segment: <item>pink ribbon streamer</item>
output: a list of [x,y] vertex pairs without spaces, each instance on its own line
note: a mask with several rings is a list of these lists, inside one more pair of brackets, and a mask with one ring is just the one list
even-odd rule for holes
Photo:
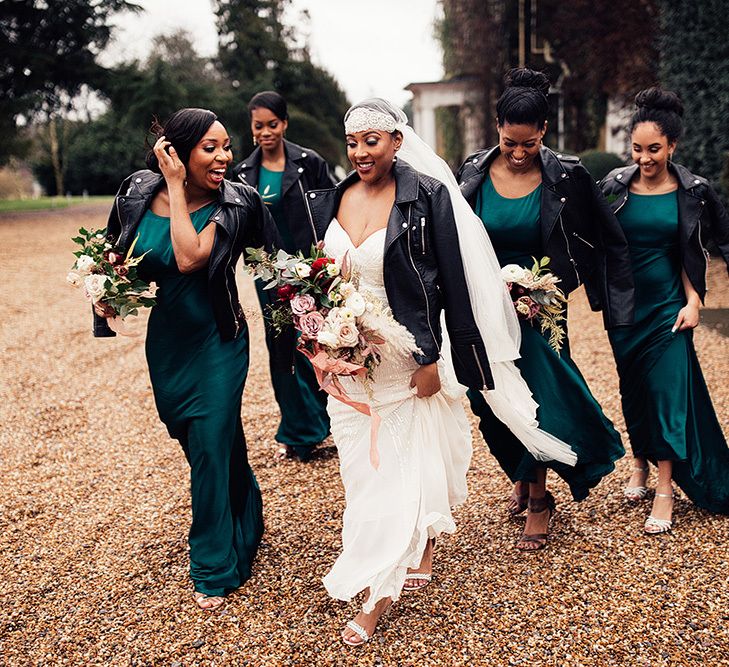
[[381,418],[368,404],[353,400],[349,397],[339,381],[338,376],[346,376],[364,378],[367,374],[367,370],[364,366],[348,362],[342,359],[333,359],[326,352],[319,350],[313,353],[306,349],[302,344],[297,348],[309,359],[314,369],[319,386],[334,398],[371,418],[369,459],[371,464],[376,471],[379,467],[379,453],[377,445],[378,432],[381,422]]

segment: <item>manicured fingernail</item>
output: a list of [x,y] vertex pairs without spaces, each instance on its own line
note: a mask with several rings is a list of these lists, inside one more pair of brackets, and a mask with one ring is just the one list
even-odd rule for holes
[[671,331],[671,333],[675,333],[677,331],[677,327],[674,326]]

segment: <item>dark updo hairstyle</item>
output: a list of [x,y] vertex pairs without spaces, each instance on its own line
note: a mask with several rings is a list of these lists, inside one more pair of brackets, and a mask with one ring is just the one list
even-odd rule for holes
[[[154,136],[154,143],[162,136],[172,144],[183,164],[187,167],[191,152],[210,127],[218,118],[216,114],[209,110],[197,108],[184,108],[174,112],[163,125],[155,118],[149,132]],[[146,155],[146,163],[149,169],[157,173],[161,173],[158,160],[154,153],[151,149]]]
[[631,134],[638,124],[644,122],[652,122],[656,124],[662,134],[667,138],[669,143],[674,143],[679,139],[683,131],[683,125],[682,118],[684,110],[682,101],[676,93],[656,87],[652,87],[641,91],[635,97],[636,110],[632,115],[629,129]]
[[252,97],[248,104],[249,113],[258,108],[264,108],[269,110],[278,118],[283,121],[288,120],[287,104],[284,98],[278,93],[274,91],[262,91]]
[[551,83],[545,74],[528,68],[515,68],[507,72],[504,78],[505,89],[497,102],[496,111],[498,125],[502,126],[506,123],[518,125],[533,125],[540,129],[544,126],[548,116],[549,108],[548,96]]

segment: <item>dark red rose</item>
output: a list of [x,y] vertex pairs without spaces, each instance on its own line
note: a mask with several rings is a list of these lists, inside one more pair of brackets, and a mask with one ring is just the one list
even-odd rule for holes
[[123,264],[124,260],[124,254],[119,248],[112,248],[104,251],[103,256],[106,261],[108,261],[114,265],[118,265]]
[[285,284],[278,288],[277,289],[277,298],[282,301],[291,300],[296,294],[296,289],[291,285]]
[[128,273],[129,271],[127,267],[123,265],[117,265],[115,266],[114,267],[114,272],[121,277],[125,277]]
[[330,257],[322,257],[317,259],[313,262],[311,266],[312,274],[316,275],[318,273],[328,265],[334,263],[334,259]]

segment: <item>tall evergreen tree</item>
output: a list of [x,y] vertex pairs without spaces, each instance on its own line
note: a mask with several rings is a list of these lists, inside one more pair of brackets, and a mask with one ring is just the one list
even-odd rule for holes
[[726,33],[726,18],[729,14],[729,0],[703,0],[699,2],[676,2],[661,0],[660,79],[662,86],[679,93],[685,106],[684,118],[686,131],[677,151],[677,159],[690,169],[719,185],[725,197],[729,197],[729,134],[726,127],[729,116],[729,44]]
[[20,115],[28,116],[41,109],[51,115],[78,92],[83,84],[92,84],[103,75],[103,69],[96,61],[96,56],[109,42],[112,32],[110,21],[112,15],[120,11],[139,10],[138,6],[127,0],[68,0],[52,3],[42,0],[3,0],[0,4],[0,131],[4,139],[0,144],[0,163],[7,159],[12,149],[11,139],[16,133],[16,121]]
[[229,97],[223,101],[223,112],[233,125],[229,131],[241,132],[243,137],[243,153],[252,148],[246,104],[252,95],[266,89],[276,90],[285,97],[289,106],[291,121],[287,136],[318,151],[331,163],[344,163],[342,117],[348,106],[346,97],[334,78],[327,72],[310,61],[307,49],[296,49],[294,30],[283,23],[283,14],[291,0],[215,0],[219,43],[219,61],[225,75],[230,82]]

